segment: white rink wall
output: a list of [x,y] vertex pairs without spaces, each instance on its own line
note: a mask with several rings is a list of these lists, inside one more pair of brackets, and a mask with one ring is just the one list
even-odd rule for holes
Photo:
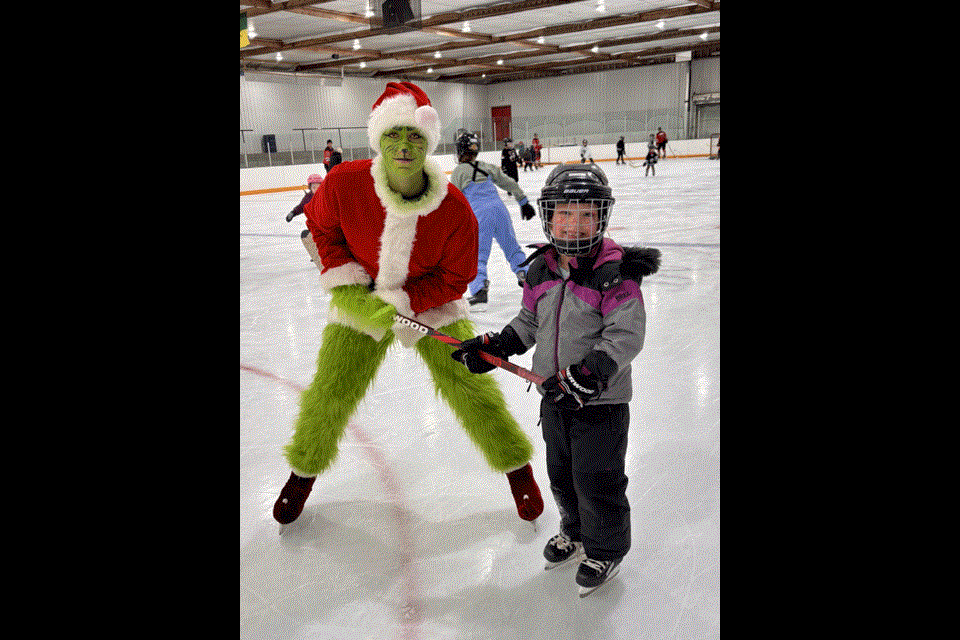
[[[314,172],[325,176],[326,171],[321,164],[294,165],[245,169],[240,169],[240,192],[297,188],[304,187],[307,177]],[[667,156],[700,156],[705,157],[709,155],[709,139],[668,141]],[[544,147],[541,158],[543,163],[555,163],[579,161],[579,146]],[[615,143],[602,145],[588,145],[596,162],[613,162],[616,157]],[[627,143],[625,155],[629,158],[641,158],[647,154],[645,146],[638,143]],[[456,160],[451,153],[436,157],[445,173],[452,172],[456,165]],[[480,159],[495,165],[500,166],[500,151],[479,153]]]

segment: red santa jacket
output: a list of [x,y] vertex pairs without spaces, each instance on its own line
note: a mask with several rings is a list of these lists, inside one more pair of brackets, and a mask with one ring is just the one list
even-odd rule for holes
[[434,159],[428,157],[424,167],[428,181],[427,192],[416,202],[405,201],[388,188],[386,174],[378,158],[342,163],[330,171],[313,199],[305,207],[307,222],[322,261],[321,284],[326,290],[341,285],[376,283],[375,294],[405,315],[415,316],[425,324],[437,327],[469,315],[467,303],[462,297],[477,273],[478,223],[466,198],[448,179]]

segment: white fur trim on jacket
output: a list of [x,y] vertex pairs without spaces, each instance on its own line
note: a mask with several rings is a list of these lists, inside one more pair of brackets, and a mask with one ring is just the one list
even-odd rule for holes
[[320,280],[320,284],[324,289],[329,290],[337,286],[357,284],[368,285],[372,282],[372,278],[358,262],[349,262],[339,266],[328,269],[325,273],[321,273]]
[[[464,297],[417,314],[412,311],[409,296],[402,288],[407,280],[418,218],[436,210],[447,195],[449,179],[435,159],[427,157],[424,166],[428,184],[426,193],[417,201],[407,201],[389,188],[382,157],[378,155],[372,160],[371,169],[375,192],[386,212],[378,257],[378,271],[374,295],[396,308],[398,312],[434,328],[439,328],[461,319],[469,318],[469,306]],[[327,320],[349,326],[380,341],[387,332],[365,328],[352,320],[349,315],[331,307]],[[337,284],[369,284],[370,278],[358,263],[347,263],[338,268],[345,271],[337,280]],[[404,347],[411,347],[424,335],[397,323],[392,329]],[[362,274],[349,271],[350,264],[356,265]],[[331,268],[325,276],[335,271]]]

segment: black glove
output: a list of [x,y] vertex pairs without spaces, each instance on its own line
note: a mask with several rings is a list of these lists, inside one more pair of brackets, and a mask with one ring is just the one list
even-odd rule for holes
[[496,366],[481,358],[478,352],[482,351],[500,357],[499,351],[496,347],[496,341],[498,334],[494,332],[490,332],[459,343],[459,348],[451,354],[453,358],[465,365],[470,372],[477,374],[488,373]]
[[512,328],[508,326],[501,333],[491,332],[463,341],[451,355],[453,359],[464,364],[471,373],[481,374],[488,372],[495,368],[495,365],[489,363],[479,355],[480,350],[505,360],[512,355],[525,353],[526,349]]
[[530,220],[536,216],[536,210],[530,203],[526,203],[521,206],[521,218],[526,221]]
[[562,370],[542,383],[546,398],[551,402],[565,409],[579,410],[588,402],[598,397],[607,386],[606,381],[617,372],[618,366],[605,352],[594,350],[581,362]]
[[544,381],[542,385],[548,401],[564,409],[579,410],[589,401],[599,396],[600,392],[600,381],[579,365],[572,365]]

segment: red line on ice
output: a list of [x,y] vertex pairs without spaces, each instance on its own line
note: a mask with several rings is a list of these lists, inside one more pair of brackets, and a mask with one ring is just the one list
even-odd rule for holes
[[[385,491],[397,507],[396,522],[402,575],[403,615],[398,615],[404,640],[416,640],[421,619],[419,590],[415,566],[411,552],[413,548],[413,538],[411,534],[410,512],[406,506],[401,486],[381,450],[361,427],[349,422],[347,428],[362,445],[370,463],[378,472]],[[306,389],[303,385],[249,365],[240,364],[241,370],[269,379],[301,392]]]

